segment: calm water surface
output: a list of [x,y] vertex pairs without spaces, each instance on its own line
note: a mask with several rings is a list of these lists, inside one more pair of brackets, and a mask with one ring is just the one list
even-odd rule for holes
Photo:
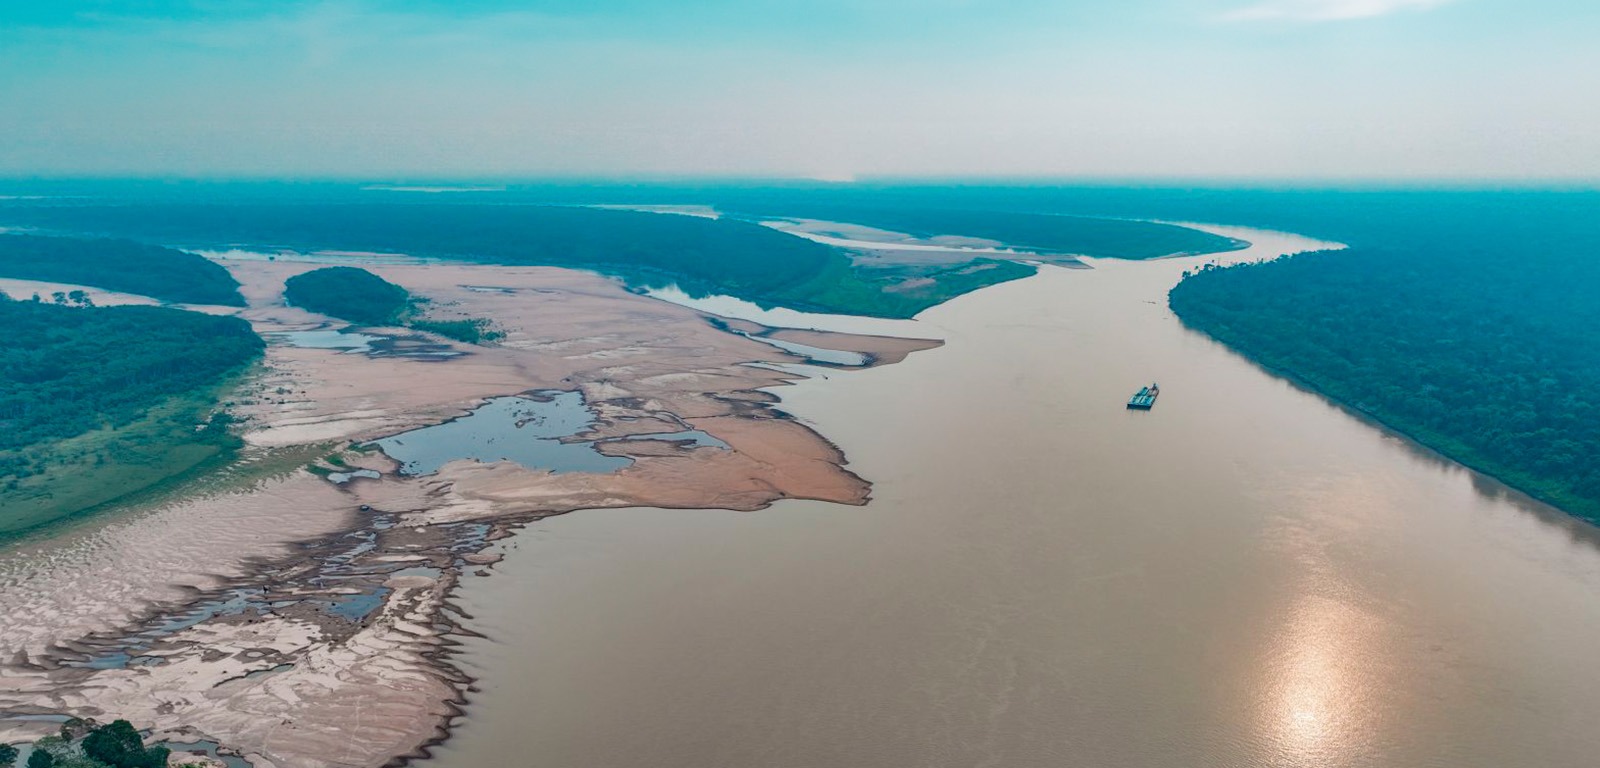
[[786,340],[743,334],[748,338],[762,342],[807,359],[809,361],[848,367],[857,367],[866,365],[870,359],[867,355],[857,352],[827,349]]
[[563,472],[610,472],[632,464],[630,459],[600,454],[591,442],[562,442],[566,439],[590,427],[596,419],[580,392],[552,390],[540,393],[539,399],[515,396],[494,398],[460,418],[371,442],[400,464],[398,472],[405,475],[430,475],[449,462],[466,459],[483,462],[512,461],[529,468]]
[[[1044,268],[1039,276],[981,291],[925,313],[919,326],[949,343],[894,365],[779,389],[787,408],[844,447],[853,469],[876,483],[873,504],[861,509],[791,501],[757,513],[641,509],[583,512],[539,523],[512,540],[494,576],[468,580],[463,607],[487,639],[466,641],[465,666],[481,680],[464,722],[433,763],[445,768],[509,765],[584,768],[899,766],[1588,767],[1600,762],[1600,555],[1593,531],[1414,448],[1265,373],[1178,323],[1165,308],[1164,291],[1201,258],[1141,263],[1095,262],[1093,272]],[[1126,397],[1153,378],[1164,392],[1152,413],[1125,411]],[[1246,233],[1262,247],[1229,259],[1304,247],[1291,238]]]
[[385,338],[347,330],[311,330],[309,331],[292,331],[267,333],[270,337],[283,339],[292,346],[305,348],[326,349],[333,349],[365,353],[373,351],[372,344]]

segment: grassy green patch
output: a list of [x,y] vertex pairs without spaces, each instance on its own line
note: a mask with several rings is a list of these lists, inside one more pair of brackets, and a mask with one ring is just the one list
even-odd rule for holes
[[232,383],[170,397],[130,423],[115,427],[105,427],[65,439],[49,440],[0,453],[0,458],[16,460],[24,469],[0,486],[0,534],[15,533],[112,502],[201,467],[224,464],[240,443],[229,431],[226,417],[212,412],[218,395]]
[[0,342],[0,533],[16,532],[89,509],[222,458],[237,446],[226,413],[216,412],[216,402],[264,347],[260,338],[240,319],[155,307],[69,307],[0,298],[0,324],[8,333]]
[[498,340],[504,337],[504,332],[495,328],[490,320],[484,319],[469,319],[445,320],[418,318],[407,322],[408,327],[421,331],[432,333],[465,343],[476,344]]
[[908,318],[957,296],[989,286],[1034,275],[1036,268],[1016,262],[982,259],[958,265],[902,265],[890,267],[861,267],[841,257],[816,277],[768,298],[773,303],[812,311],[892,318]]

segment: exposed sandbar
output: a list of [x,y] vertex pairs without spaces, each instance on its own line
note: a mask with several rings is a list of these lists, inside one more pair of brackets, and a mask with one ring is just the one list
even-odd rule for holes
[[[429,301],[432,315],[489,319],[506,335],[496,346],[471,346],[405,329],[363,329],[393,342],[379,355],[293,347],[281,339],[269,346],[264,372],[236,396],[251,455],[278,455],[299,445],[384,474],[336,485],[302,468],[232,491],[203,494],[8,552],[0,560],[0,610],[9,618],[0,653],[0,712],[117,716],[182,740],[210,738],[264,766],[377,766],[424,750],[443,735],[470,682],[451,663],[449,596],[462,569],[484,567],[487,543],[538,517],[594,507],[642,506],[752,510],[786,497],[863,504],[871,485],[845,468],[845,457],[830,442],[778,411],[769,388],[794,380],[798,374],[748,364],[797,362],[797,356],[735,332],[696,310],[635,295],[599,276],[552,268],[427,265],[368,267]],[[727,449],[643,438],[596,443],[604,453],[632,458],[630,466],[611,474],[549,473],[507,463],[452,462],[432,476],[402,477],[384,455],[346,451],[349,445],[456,418],[491,398],[544,389],[581,390],[598,418],[583,440],[700,430],[727,444]],[[243,260],[227,262],[250,305],[239,313],[264,334],[344,325],[282,304],[282,281],[319,265]],[[821,348],[861,352],[882,365],[939,342],[765,329],[753,331]],[[0,740],[36,737],[54,728],[49,722],[0,719]]]

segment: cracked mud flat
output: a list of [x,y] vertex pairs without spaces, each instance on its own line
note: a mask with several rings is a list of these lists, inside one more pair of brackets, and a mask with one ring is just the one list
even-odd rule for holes
[[[348,467],[383,473],[336,484],[303,468],[281,471],[237,489],[208,491],[22,543],[0,555],[0,613],[8,618],[0,644],[0,741],[30,740],[55,730],[59,716],[124,717],[172,742],[213,741],[258,766],[377,766],[420,755],[444,737],[472,683],[450,663],[456,625],[449,597],[461,573],[493,565],[483,550],[530,520],[586,508],[639,506],[755,510],[787,497],[865,504],[871,485],[844,468],[845,458],[830,442],[772,407],[778,398],[764,390],[794,380],[799,374],[755,365],[804,362],[758,337],[865,354],[873,365],[889,364],[939,342],[771,329],[742,321],[733,326],[690,309],[630,294],[608,279],[561,269],[431,265],[376,267],[372,270],[430,300],[433,316],[489,318],[508,334],[496,347],[473,347],[401,329],[365,329],[391,339],[377,356],[272,344],[263,370],[237,398],[249,445],[243,463],[340,454]],[[463,416],[489,399],[539,390],[580,391],[596,417],[588,431],[574,436],[633,463],[611,474],[548,473],[508,463],[451,462],[432,475],[404,477],[383,453],[348,451],[348,446]],[[317,264],[228,261],[251,305],[241,313],[263,334],[343,325],[281,304],[282,281]],[[710,434],[727,448],[648,438],[693,430]]]

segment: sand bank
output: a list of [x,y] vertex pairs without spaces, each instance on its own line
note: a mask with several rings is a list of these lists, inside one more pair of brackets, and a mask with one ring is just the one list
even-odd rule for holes
[[[299,449],[383,474],[336,484],[302,468],[257,481],[245,489],[194,496],[16,549],[0,557],[0,609],[9,620],[0,648],[0,713],[122,717],[178,741],[213,740],[263,766],[374,766],[423,751],[443,736],[470,682],[451,663],[449,596],[463,570],[486,567],[485,547],[532,519],[586,508],[641,506],[752,510],[786,497],[864,504],[871,484],[845,469],[845,457],[826,439],[777,410],[768,388],[792,382],[798,374],[768,367],[805,359],[741,334],[696,310],[632,294],[600,276],[558,269],[444,265],[371,266],[372,270],[428,299],[432,316],[490,319],[506,336],[495,346],[475,347],[405,329],[362,329],[386,340],[374,354],[297,347],[274,335],[263,372],[235,398],[252,456]],[[350,450],[351,445],[459,417],[493,397],[550,389],[581,391],[597,418],[581,438],[633,463],[613,474],[550,473],[508,463],[451,462],[435,474],[408,478],[384,455]],[[241,282],[250,307],[238,313],[264,334],[342,327],[341,322],[282,305],[282,281],[316,264],[241,260],[224,262]],[[745,323],[744,330],[826,349],[860,352],[881,366],[938,342],[771,329]],[[0,719],[0,741],[35,737],[54,729],[48,718]],[[618,438],[701,430],[727,447]]]

